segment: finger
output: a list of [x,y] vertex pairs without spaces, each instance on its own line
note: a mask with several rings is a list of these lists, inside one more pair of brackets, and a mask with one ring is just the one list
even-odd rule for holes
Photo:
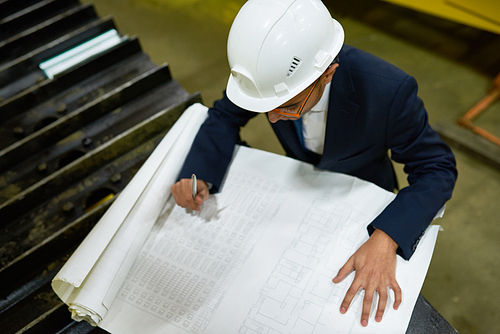
[[341,314],[345,314],[349,308],[352,301],[354,297],[361,287],[353,282],[350,287],[346,293],[345,297],[341,304],[340,309]]
[[378,307],[377,312],[375,318],[376,321],[379,322],[382,320],[383,314],[384,314],[388,298],[387,288],[383,288],[378,292],[379,296]]
[[200,207],[201,210],[201,204],[203,204],[204,200],[203,196],[202,196],[199,194],[196,195],[196,199],[195,203]]
[[206,200],[207,200],[209,196],[209,192],[208,185],[205,181],[199,180],[198,179],[197,190],[196,202],[199,204],[200,204]]
[[199,211],[200,210],[199,206],[195,203],[192,193],[192,182],[190,178],[185,178],[180,180],[177,184],[178,189],[179,205],[184,208],[189,208],[193,210]]
[[354,263],[351,257],[344,265],[339,271],[336,277],[334,277],[332,281],[335,283],[339,283],[350,273],[354,270]]
[[[190,189],[189,192],[184,193],[184,203],[186,203],[186,206],[195,211],[200,211],[201,209],[198,202],[195,202],[195,201],[192,195],[192,191]],[[200,203],[201,205],[201,202]]]
[[365,328],[368,324],[369,317],[372,304],[373,300],[374,291],[372,290],[365,290],[365,295],[364,295],[362,311],[361,320],[361,325]]
[[172,193],[177,204],[183,208],[188,208],[199,211],[200,207],[194,202],[192,195],[191,183],[190,179],[182,179],[176,183],[171,187]]
[[394,280],[393,284],[392,282],[390,286],[390,287],[393,291],[395,296],[395,301],[393,306],[394,310],[397,310],[399,307],[402,301],[402,291],[398,283]]
[[177,205],[182,206],[180,207],[185,207],[184,203],[182,203],[179,188],[180,190],[180,181],[175,184],[171,186],[171,192]]
[[204,201],[208,199],[209,195],[209,190],[208,185],[205,181],[197,179],[197,194],[195,195],[195,199],[193,200],[193,204],[197,207],[193,210],[200,211],[201,211],[201,205]]

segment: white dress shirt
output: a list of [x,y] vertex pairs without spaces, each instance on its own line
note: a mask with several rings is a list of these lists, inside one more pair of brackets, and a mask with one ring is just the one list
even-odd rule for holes
[[331,83],[328,83],[325,87],[322,97],[314,107],[302,117],[302,125],[304,144],[307,149],[321,155],[323,154],[326,129],[327,114],[329,99],[329,95]]

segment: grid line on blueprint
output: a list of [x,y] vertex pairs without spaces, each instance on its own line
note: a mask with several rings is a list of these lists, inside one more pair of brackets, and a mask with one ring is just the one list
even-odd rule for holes
[[[334,304],[340,306],[341,296],[347,290],[346,282],[339,284],[332,284],[331,280],[336,274],[337,267],[332,265],[334,257],[345,256],[353,251],[356,246],[355,241],[360,229],[366,226],[365,217],[348,204],[338,204],[333,210],[328,208],[328,198],[317,198],[309,208],[301,222],[298,231],[293,240],[281,256],[267,281],[260,290],[260,296],[249,312],[239,331],[240,334],[275,333],[312,333],[320,326],[326,322],[323,311],[324,306]],[[351,305],[358,312],[358,305]]]
[[230,185],[217,197],[221,203],[230,203],[219,212],[219,218],[207,222],[194,215],[186,214],[184,209],[176,207],[165,222],[157,238],[148,241],[132,267],[126,280],[117,296],[129,304],[146,311],[150,314],[190,333],[199,333],[203,331],[231,283],[252,251],[252,247],[259,238],[263,227],[275,213],[275,202],[285,192],[276,184],[262,178],[236,172],[231,178]]

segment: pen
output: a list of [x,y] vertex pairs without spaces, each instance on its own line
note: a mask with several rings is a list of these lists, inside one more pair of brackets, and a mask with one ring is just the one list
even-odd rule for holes
[[196,205],[197,203],[196,204],[197,183],[197,179],[195,174],[192,174],[191,178],[192,184],[192,196],[195,203]]

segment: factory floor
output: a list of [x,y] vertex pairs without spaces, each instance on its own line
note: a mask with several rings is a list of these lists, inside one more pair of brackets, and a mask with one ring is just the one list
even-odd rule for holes
[[[442,123],[454,127],[455,121],[484,96],[491,87],[493,78],[500,70],[500,36],[485,32],[374,0],[355,0],[342,3],[324,0],[331,12],[343,25],[346,33],[346,43],[372,53],[396,65],[415,77],[419,84],[419,94],[427,108],[431,124]],[[456,156],[459,175],[453,197],[447,204],[445,216],[436,222],[442,226],[422,293],[444,318],[461,333],[500,333],[500,308],[498,287],[500,280],[500,171],[453,147]],[[200,90],[205,105],[209,106],[220,97],[228,79],[228,69],[226,53],[226,39],[231,23],[244,0],[83,0],[94,4],[100,16],[113,15],[121,34],[137,35],[145,52],[158,64],[168,62],[173,76],[190,94]],[[259,115],[243,129],[243,138],[253,147],[284,154],[263,114]],[[494,105],[478,120],[477,124],[500,136],[500,102]],[[401,166],[397,166],[400,183],[406,183]]]

